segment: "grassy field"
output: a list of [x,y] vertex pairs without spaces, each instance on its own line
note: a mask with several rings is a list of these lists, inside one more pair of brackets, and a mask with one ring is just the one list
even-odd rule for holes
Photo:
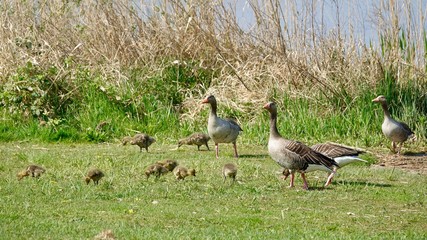
[[[288,182],[278,179],[280,167],[269,157],[265,146],[243,144],[240,138],[238,144],[240,159],[233,159],[231,144],[220,145],[220,158],[215,160],[214,151],[197,151],[196,146],[184,146],[177,150],[175,145],[162,144],[161,140],[151,146],[148,153],[142,152],[135,146],[121,146],[117,143],[91,144],[35,144],[27,142],[14,142],[0,145],[1,158],[0,173],[0,239],[90,239],[105,229],[111,229],[117,239],[289,239],[333,238],[340,239],[427,239],[427,217],[425,209],[427,202],[427,180],[425,176],[393,169],[375,167],[372,163],[376,161],[375,156],[368,154],[361,156],[369,160],[370,164],[354,164],[341,169],[330,187],[322,188],[327,175],[322,172],[308,173],[310,191],[303,191],[300,176],[296,181],[297,188],[288,189]],[[184,181],[176,181],[171,173],[156,180],[152,178],[146,180],[143,173],[146,166],[158,160],[174,159],[184,166],[197,168],[196,178],[189,177]],[[48,169],[40,179],[28,178],[18,181],[15,174],[32,162]],[[222,165],[228,162],[235,162],[239,168],[236,184],[224,183],[220,173]],[[90,167],[97,167],[103,170],[106,176],[101,180],[99,185],[86,185],[82,178]]]

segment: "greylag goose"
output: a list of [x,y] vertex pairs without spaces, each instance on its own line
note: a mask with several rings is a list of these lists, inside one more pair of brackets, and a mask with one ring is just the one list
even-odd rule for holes
[[382,132],[388,139],[392,141],[392,150],[395,154],[397,145],[399,145],[397,152],[399,155],[402,146],[405,141],[409,138],[415,138],[415,134],[409,127],[406,123],[396,121],[392,118],[388,109],[386,98],[381,95],[371,101],[373,102],[380,103],[383,109],[384,115],[384,119],[382,125]]
[[188,176],[196,176],[196,172],[195,169],[188,169],[184,167],[180,166],[174,168],[173,173],[177,180],[183,180]]
[[146,170],[145,169],[145,174],[147,179],[152,175],[154,174],[156,177],[156,179],[160,177],[160,176],[165,174],[169,172],[169,170],[165,167],[160,164],[156,163],[155,164],[148,166]]
[[231,178],[233,181],[234,184],[237,173],[237,166],[235,164],[231,163],[228,163],[223,166],[222,173],[224,180],[225,183],[227,177]]
[[130,140],[130,144],[132,145],[136,145],[140,147],[140,153],[142,150],[142,148],[145,148],[148,153],[148,147],[153,143],[157,141],[152,137],[146,134],[140,133],[141,134],[137,134]]
[[217,158],[219,157],[219,153],[218,144],[221,143],[232,143],[234,150],[234,155],[237,159],[238,156],[236,142],[238,136],[240,131],[243,131],[239,125],[235,121],[231,119],[222,119],[217,116],[217,102],[214,96],[210,95],[203,100],[202,103],[209,103],[211,106],[211,110],[208,121],[208,133],[210,137],[215,143],[216,157]]
[[86,185],[87,184],[89,184],[91,180],[93,181],[95,185],[98,185],[99,180],[103,177],[104,177],[104,173],[101,170],[97,169],[93,169],[89,170],[85,178]]
[[183,139],[180,139],[178,142],[178,148],[183,145],[197,145],[199,151],[201,145],[205,145],[209,151],[208,140],[209,142],[210,138],[209,135],[202,133],[194,133],[189,136]]
[[[322,143],[311,146],[311,150],[312,149],[334,159],[337,163],[340,169],[341,168],[351,163],[356,162],[367,162],[367,161],[359,158],[358,155],[366,152],[362,149],[358,149],[347,146],[342,145],[337,143],[328,142],[326,143]],[[285,180],[290,174],[289,169],[284,168],[282,173]],[[331,174],[332,170],[329,168],[320,169]]]
[[169,171],[172,172],[176,166],[177,167],[179,165],[177,161],[168,159],[167,160],[157,161],[156,164],[158,164],[164,167]]
[[304,189],[308,189],[308,184],[304,173],[315,170],[328,169],[332,171],[327,180],[324,186],[328,186],[331,182],[336,170],[339,166],[334,160],[314,150],[300,142],[284,139],[277,130],[277,108],[275,103],[271,102],[264,105],[264,108],[268,110],[270,114],[270,134],[268,144],[268,149],[270,157],[283,167],[289,169],[291,177],[290,182],[290,187],[294,187],[294,175],[296,171],[300,173],[304,183]]
[[20,180],[25,177],[30,175],[33,177],[37,178],[41,176],[45,171],[46,170],[42,167],[35,165],[29,165],[28,167],[17,174],[18,180]]

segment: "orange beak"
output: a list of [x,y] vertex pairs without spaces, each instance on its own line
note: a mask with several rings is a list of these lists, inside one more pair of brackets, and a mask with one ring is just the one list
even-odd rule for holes
[[265,109],[269,109],[270,108],[269,103],[266,104],[262,107]]

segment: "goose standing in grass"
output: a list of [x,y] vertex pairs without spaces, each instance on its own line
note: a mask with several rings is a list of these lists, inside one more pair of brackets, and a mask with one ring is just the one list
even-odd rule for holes
[[275,103],[270,102],[264,105],[264,108],[268,110],[270,114],[270,134],[268,144],[268,149],[270,157],[274,160],[281,166],[289,170],[291,176],[290,183],[290,187],[294,187],[294,175],[296,171],[300,173],[304,183],[304,189],[308,189],[308,184],[304,173],[315,170],[328,169],[332,171],[327,180],[324,186],[328,186],[331,182],[336,170],[339,166],[334,160],[314,150],[300,142],[284,139],[277,130],[277,108]]
[[98,185],[99,181],[103,176],[104,178],[104,174],[101,170],[97,169],[91,169],[87,174],[85,178],[86,185],[87,184],[89,184],[91,180],[93,181],[95,185]]
[[[365,153],[364,150],[351,147],[343,145],[336,143],[328,142],[326,143],[322,143],[314,145],[310,148],[315,151],[319,152],[335,160],[340,168],[341,168],[351,163],[358,162],[368,162],[358,157],[359,154]],[[285,180],[290,174],[289,169],[285,168],[282,173]],[[328,168],[324,168],[319,170],[323,170],[331,174],[332,170]]]
[[223,166],[222,173],[224,180],[225,183],[227,177],[231,178],[233,181],[234,184],[236,178],[237,172],[237,166],[235,164],[231,163],[228,163]]
[[188,176],[196,176],[196,172],[195,169],[187,169],[186,167],[178,166],[179,167],[175,167],[175,170],[174,168],[173,173],[177,180],[183,180]]
[[145,148],[148,153],[148,148],[151,144],[156,142],[156,140],[152,137],[146,134],[140,133],[141,134],[137,134],[130,140],[130,144],[132,145],[136,145],[140,147],[140,152],[142,152],[142,149]]
[[208,142],[210,139],[209,135],[202,133],[194,133],[189,136],[183,139],[180,139],[178,142],[178,148],[183,145],[197,145],[199,151],[200,151],[200,147],[201,145],[205,145],[207,147],[208,151],[210,150],[208,144]]
[[32,177],[39,178],[45,171],[46,170],[42,167],[35,165],[29,165],[28,167],[17,174],[18,180],[20,180],[23,178],[31,175]]
[[208,133],[210,137],[215,143],[216,157],[217,158],[219,157],[219,153],[218,144],[221,143],[232,143],[234,150],[234,155],[237,159],[238,156],[236,142],[238,136],[241,130],[243,131],[239,125],[235,121],[231,119],[222,119],[217,116],[217,102],[214,96],[210,95],[203,100],[202,103],[207,103],[211,105],[211,110],[208,121]]
[[411,138],[415,138],[415,134],[409,127],[406,123],[401,122],[397,121],[392,118],[388,109],[386,98],[381,95],[371,101],[373,102],[380,103],[383,109],[384,115],[384,119],[382,125],[382,132],[388,139],[392,141],[392,153],[396,153],[397,144],[399,146],[397,152],[399,155],[403,144],[407,139]]

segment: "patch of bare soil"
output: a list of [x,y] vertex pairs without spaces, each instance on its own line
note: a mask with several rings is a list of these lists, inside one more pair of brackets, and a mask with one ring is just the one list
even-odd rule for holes
[[423,174],[427,174],[427,151],[422,151],[418,152],[405,152],[401,155],[389,153],[390,154],[379,154],[378,156],[380,160],[378,164],[379,166],[388,167],[394,167],[409,171]]

